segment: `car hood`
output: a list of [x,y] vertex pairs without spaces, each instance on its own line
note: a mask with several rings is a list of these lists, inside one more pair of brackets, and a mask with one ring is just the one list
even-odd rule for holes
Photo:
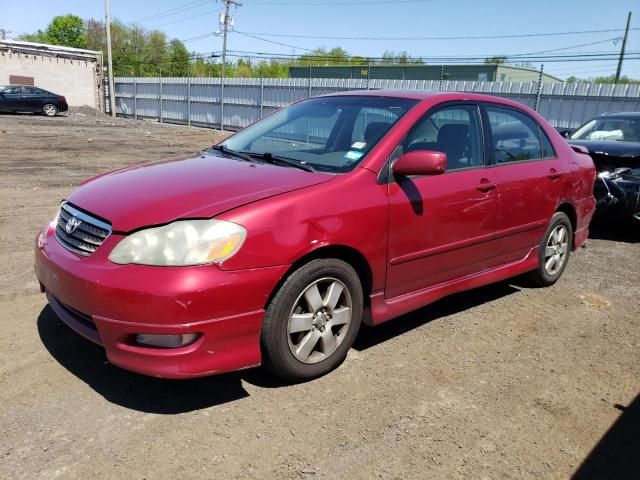
[[69,196],[66,200],[77,207],[110,222],[115,232],[128,232],[144,227],[169,223],[180,218],[209,218],[231,209],[262,199],[331,180],[335,176],[328,174],[308,172],[294,168],[284,167],[232,158],[214,152],[205,153],[189,158],[133,166],[90,179]]
[[603,141],[589,140],[569,140],[568,143],[575,145],[580,145],[586,147],[591,153],[622,157],[640,157],[640,142]]

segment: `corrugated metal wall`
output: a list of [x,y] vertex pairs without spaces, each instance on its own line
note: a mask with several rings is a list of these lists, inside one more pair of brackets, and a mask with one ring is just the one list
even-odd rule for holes
[[[372,89],[445,91],[485,93],[515,100],[531,107],[535,105],[538,84],[534,82],[526,83],[379,79],[275,78],[269,79],[249,78],[231,78],[224,81],[224,124],[227,129],[237,129],[243,127],[276,109],[302,98],[347,90]],[[153,119],[164,122],[188,124],[216,128],[220,127],[220,78],[115,78],[117,114],[129,117]],[[576,127],[592,117],[605,112],[618,111],[640,111],[640,85],[581,84],[543,83],[539,111],[555,127]]]

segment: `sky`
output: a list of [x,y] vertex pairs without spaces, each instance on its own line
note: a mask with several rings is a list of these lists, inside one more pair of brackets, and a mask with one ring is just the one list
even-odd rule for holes
[[[385,50],[406,51],[413,56],[433,57],[444,56],[480,56],[524,54],[560,49],[543,55],[619,53],[628,11],[633,11],[632,26],[626,50],[640,52],[640,3],[636,0],[539,0],[535,1],[503,0],[239,0],[242,6],[232,9],[235,30],[229,34],[228,49],[235,51],[270,53],[280,55],[302,54],[316,47],[342,47],[353,55],[380,57]],[[165,32],[169,37],[185,40],[188,50],[196,52],[213,52],[222,50],[222,38],[218,36],[199,37],[219,30],[218,16],[223,10],[222,2],[214,0],[111,0],[112,17],[127,23],[135,22],[148,29],[156,28]],[[0,0],[0,29],[9,30],[8,38],[44,28],[53,16],[72,13],[81,17],[102,19],[104,15],[104,0],[31,0],[27,3],[10,0]],[[582,78],[614,74],[618,61],[614,59],[580,62],[544,62],[544,72],[563,78],[573,75]],[[614,30],[608,32],[513,38],[419,39],[406,37],[478,37],[603,30]],[[625,62],[622,74],[640,79],[640,59],[630,59]],[[300,35],[332,38],[299,38]],[[534,61],[535,68],[540,68],[540,61]],[[353,37],[349,39],[338,39],[334,37]]]

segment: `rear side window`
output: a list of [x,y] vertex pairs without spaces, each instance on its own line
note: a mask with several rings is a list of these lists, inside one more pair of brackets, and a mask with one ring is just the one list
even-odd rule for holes
[[556,156],[552,145],[548,137],[541,127],[539,130],[542,147],[543,158],[553,158]]
[[[493,154],[496,164],[520,161],[540,159],[546,156],[541,143],[540,128],[538,124],[525,114],[513,110],[487,106],[486,110],[490,125],[492,136]],[[553,150],[547,138],[548,145],[544,150],[549,149],[553,157]]]

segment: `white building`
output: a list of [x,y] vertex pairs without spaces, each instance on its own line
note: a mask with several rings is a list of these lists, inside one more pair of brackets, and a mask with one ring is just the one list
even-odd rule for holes
[[103,89],[102,52],[29,42],[9,40],[0,40],[0,85],[16,84],[29,85],[34,85],[66,97],[69,106],[82,106],[86,105],[103,111]]

